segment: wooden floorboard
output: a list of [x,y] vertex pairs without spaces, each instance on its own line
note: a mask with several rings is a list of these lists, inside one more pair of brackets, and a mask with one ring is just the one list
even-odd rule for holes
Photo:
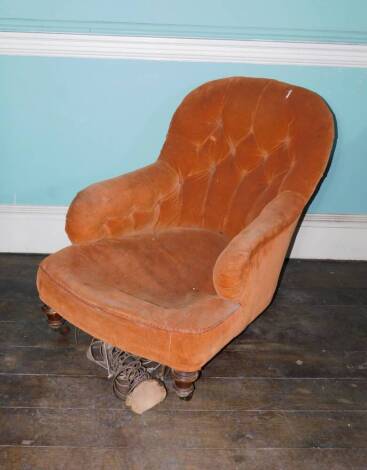
[[155,448],[159,442],[160,449],[182,448],[240,449],[245,448],[306,448],[311,447],[334,448],[365,448],[367,440],[367,411],[346,411],[342,405],[340,411],[250,411],[246,410],[204,411],[175,410],[171,411],[156,409],[142,415],[134,415],[122,407],[113,411],[104,409],[54,408],[2,408],[0,419],[0,445],[13,445],[20,444],[25,440],[37,446],[76,446],[138,448],[146,449]]
[[103,371],[86,360],[85,351],[90,337],[82,333],[61,336],[49,330],[39,310],[40,304],[34,282],[38,263],[44,257],[29,255],[0,255],[0,468],[9,469],[160,469],[228,469],[365,469],[367,460],[367,262],[310,261],[292,260],[286,264],[274,301],[264,313],[205,367],[192,402],[181,402],[170,390],[167,399],[158,407],[141,416],[132,415],[112,394],[111,386]]
[[[300,379],[244,378],[238,379],[202,377],[198,382],[195,397],[188,403],[177,399],[174,393],[169,393],[167,399],[160,405],[159,410],[215,411],[216,410],[282,410],[305,411],[310,410],[319,411],[362,410],[367,411],[367,379]],[[121,403],[111,392],[111,384],[106,377],[80,376],[14,375],[1,376],[0,387],[0,408],[13,407],[50,408],[121,409]]]
[[7,470],[21,469],[54,470],[119,470],[123,469],[136,470],[160,470],[164,469],[177,470],[217,470],[238,469],[261,470],[344,470],[348,469],[359,470],[366,470],[367,453],[366,449],[322,449],[318,448],[298,449],[273,449],[245,448],[233,450],[219,449],[185,449],[173,448],[168,452],[164,452],[159,448],[149,449],[149,453],[138,449],[75,447],[38,447],[33,446],[0,447],[0,468]]
[[[250,377],[291,378],[367,378],[367,351],[313,351],[298,347],[270,348],[257,351],[256,346],[239,345],[229,347],[216,356],[205,368],[202,373],[202,377],[232,377],[245,378]],[[75,376],[92,375],[100,375],[101,371],[85,359],[85,345],[61,347],[60,345],[56,348],[22,347],[14,347],[0,348],[0,374],[22,374],[71,375]]]

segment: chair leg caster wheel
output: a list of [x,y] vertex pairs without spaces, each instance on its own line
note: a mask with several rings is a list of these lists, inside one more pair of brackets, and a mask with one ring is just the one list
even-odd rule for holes
[[179,399],[183,401],[191,401],[193,397],[193,391],[192,393],[186,396],[179,396]]
[[191,400],[194,392],[195,386],[194,388],[194,383],[199,376],[199,371],[187,372],[179,371],[172,369],[173,387],[176,393],[180,399],[187,401]]
[[48,325],[50,329],[63,335],[67,334],[70,330],[69,326],[66,323],[65,319],[58,314],[58,313],[48,306],[44,304],[42,306],[42,310],[45,314],[47,318]]

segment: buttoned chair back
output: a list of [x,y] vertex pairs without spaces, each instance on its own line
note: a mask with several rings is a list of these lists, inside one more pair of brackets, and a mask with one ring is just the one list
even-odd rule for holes
[[204,227],[223,232],[232,237],[254,220],[268,202],[282,192],[291,191],[298,193],[308,200],[325,169],[333,140],[333,118],[324,101],[317,95],[306,89],[269,79],[235,77],[211,81],[195,89],[185,98],[173,116],[166,140],[159,157],[178,172],[178,183],[174,191],[161,202],[160,216],[157,220],[158,225],[176,225]]

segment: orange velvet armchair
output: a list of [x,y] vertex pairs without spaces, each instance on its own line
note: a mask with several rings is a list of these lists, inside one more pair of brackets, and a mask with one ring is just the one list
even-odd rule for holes
[[287,250],[298,220],[325,170],[334,141],[334,120],[329,108],[317,94],[303,88],[269,79],[234,77],[209,82],[192,91],[183,101],[175,113],[158,160],[153,164],[128,174],[89,186],[77,195],[68,210],[66,229],[72,245],[46,258],[40,265],[37,280],[40,297],[51,309],[50,321],[63,317],[91,335],[131,353],[156,361],[171,368],[179,396],[184,397],[191,394],[200,369],[264,310],[272,299]]

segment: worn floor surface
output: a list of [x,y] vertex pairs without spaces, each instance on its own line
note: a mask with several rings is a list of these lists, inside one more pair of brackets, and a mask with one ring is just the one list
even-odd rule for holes
[[171,392],[165,402],[142,416],[133,415],[113,396],[110,384],[99,369],[84,358],[88,338],[81,334],[76,345],[73,331],[66,337],[50,331],[41,313],[34,283],[37,265],[42,257],[26,255],[0,255],[0,469],[79,469],[285,469],[310,470],[367,469],[367,263],[349,262],[291,261],[287,264],[274,302],[249,328],[206,366],[192,402],[182,402]]

